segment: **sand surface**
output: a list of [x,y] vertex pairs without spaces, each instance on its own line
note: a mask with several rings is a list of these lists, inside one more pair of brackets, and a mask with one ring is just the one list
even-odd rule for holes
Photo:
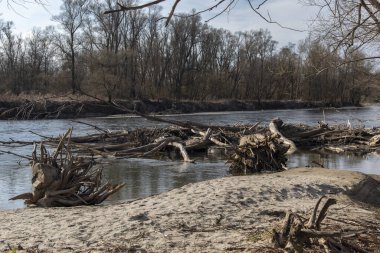
[[[344,226],[361,223],[372,224],[374,228],[380,228],[379,209],[372,205],[380,205],[379,182],[363,173],[312,168],[302,168],[280,173],[272,174],[222,178],[189,185],[158,195],[130,202],[104,206],[65,208],[30,208],[0,211],[0,252],[9,252],[9,248],[18,248],[17,252],[71,252],[256,252],[266,247],[269,238],[268,233],[276,222],[280,220],[285,211],[290,209],[308,214],[320,196],[328,193],[338,199],[338,204],[331,207],[329,215],[336,226]],[[363,204],[357,200],[368,202]]]

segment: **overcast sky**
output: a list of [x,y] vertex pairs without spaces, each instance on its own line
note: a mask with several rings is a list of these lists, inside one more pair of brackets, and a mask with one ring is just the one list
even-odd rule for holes
[[[228,29],[234,32],[238,31],[257,30],[261,28],[270,30],[274,40],[279,41],[280,45],[285,45],[289,42],[296,43],[307,36],[308,25],[315,15],[317,11],[311,7],[305,6],[297,0],[268,0],[265,5],[260,8],[261,13],[268,17],[268,11],[273,20],[278,22],[285,26],[301,30],[305,30],[305,32],[297,32],[281,28],[275,24],[270,24],[266,22],[253,12],[245,0],[240,0],[236,6],[227,12],[210,21],[209,24],[213,26]],[[55,24],[51,20],[51,16],[59,13],[60,0],[45,0],[47,4],[45,8],[39,5],[33,4],[24,4],[24,6],[13,4],[13,10],[7,6],[7,0],[0,0],[0,18],[5,21],[14,21],[17,33],[29,34],[33,27],[42,27]],[[215,4],[217,0],[182,0],[177,7],[177,13],[184,12],[190,12],[193,7],[198,11],[205,9],[209,6]],[[164,7],[163,11],[163,15],[167,15],[170,10],[171,4],[175,1],[169,0],[160,5]],[[225,7],[221,6],[218,10],[206,13],[202,15],[202,19],[206,20],[216,14]],[[139,1],[143,3],[149,2],[146,0]],[[253,3],[258,1],[252,1]]]

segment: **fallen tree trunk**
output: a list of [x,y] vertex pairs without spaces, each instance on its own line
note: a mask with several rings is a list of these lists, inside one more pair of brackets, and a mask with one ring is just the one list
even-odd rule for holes
[[218,146],[225,147],[231,147],[231,145],[225,143],[220,141],[214,137],[212,135],[212,131],[209,131],[205,132],[192,130],[193,132],[198,134],[204,137],[202,138],[205,140],[209,139],[207,140],[209,140],[213,143]]
[[191,159],[190,158],[186,150],[186,149],[181,143],[177,142],[172,142],[168,144],[178,149],[180,152],[183,158],[184,162],[188,162],[192,163],[195,161]]
[[293,154],[297,149],[295,143],[287,138],[283,136],[283,134],[277,129],[279,128],[283,125],[283,121],[281,119],[277,118],[272,120],[271,121],[269,124],[269,129],[272,134],[278,136],[284,144],[288,145],[289,147],[288,151],[285,153],[288,155]]
[[315,129],[305,132],[299,134],[299,137],[304,138],[308,138],[313,136],[318,135],[327,131],[325,130],[328,130],[328,125],[324,123],[319,123],[319,127]]

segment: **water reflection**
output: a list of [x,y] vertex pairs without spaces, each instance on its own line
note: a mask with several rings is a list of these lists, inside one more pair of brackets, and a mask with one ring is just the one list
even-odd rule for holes
[[318,164],[322,164],[325,168],[336,169],[343,169],[363,172],[363,173],[380,175],[380,158],[376,153],[369,154],[362,156],[351,154],[344,154],[346,155],[339,154],[315,152],[305,151],[295,153],[289,158],[288,165],[290,167],[318,166]]
[[[25,206],[22,201],[9,201],[8,199],[12,197],[22,193],[31,191],[31,170],[27,167],[20,167],[14,166],[16,167],[7,168],[6,173],[0,173],[0,209],[9,208],[17,208]],[[0,168],[1,170],[5,168]]]
[[194,163],[186,163],[175,161],[161,161],[146,159],[129,159],[114,161],[105,168],[105,178],[106,178],[115,182],[119,181],[128,184],[125,188],[110,198],[109,201],[112,201],[124,199],[132,199],[139,198],[165,192],[171,189],[180,187],[187,184],[221,177],[227,175],[226,165],[225,165],[224,161],[205,160]]

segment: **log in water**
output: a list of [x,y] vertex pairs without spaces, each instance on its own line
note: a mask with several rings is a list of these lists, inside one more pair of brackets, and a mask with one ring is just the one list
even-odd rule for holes
[[[126,182],[128,186],[110,200],[132,199],[162,192],[193,182],[201,181],[226,175],[227,165],[222,161],[218,160],[224,151],[219,149],[218,152],[210,152],[204,157],[191,156],[196,160],[195,164],[185,164],[180,161],[167,160],[163,161],[144,159],[110,160],[106,161],[104,173],[106,178],[116,182]],[[288,123],[297,123],[314,124],[318,121],[323,120],[322,110],[315,109],[311,110],[283,110],[244,112],[229,112],[209,114],[205,113],[186,115],[165,116],[178,120],[194,121],[206,124],[231,124],[237,122],[244,124],[261,121],[263,126],[268,124],[269,120],[277,116],[283,119]],[[41,138],[29,132],[31,130],[37,133],[48,136],[57,136],[65,131],[70,127],[74,127],[74,131],[78,136],[98,132],[91,127],[65,120],[42,120],[40,121],[0,121],[0,140],[5,141],[12,139],[17,140],[41,141]],[[291,156],[288,162],[288,167],[304,166],[322,164],[327,168],[342,168],[361,171],[366,173],[379,174],[378,167],[380,160],[375,154],[369,154],[364,157],[349,155],[350,156],[328,153],[299,150]],[[0,183],[0,208],[8,208],[23,207],[22,202],[8,202],[9,198],[20,193],[30,191],[31,172],[28,165],[23,162],[18,166],[19,158],[3,154],[1,158]],[[361,108],[350,108],[325,110],[325,119],[329,124],[340,123],[345,124],[348,118],[353,126],[364,125],[368,127],[380,125],[379,105]],[[127,117],[82,119],[80,120],[112,131],[122,129],[129,130],[139,127],[163,127],[168,125],[161,123],[153,122],[137,117]],[[9,149],[18,154],[30,155],[30,147],[25,147],[21,146]],[[8,149],[4,145],[1,149]]]

